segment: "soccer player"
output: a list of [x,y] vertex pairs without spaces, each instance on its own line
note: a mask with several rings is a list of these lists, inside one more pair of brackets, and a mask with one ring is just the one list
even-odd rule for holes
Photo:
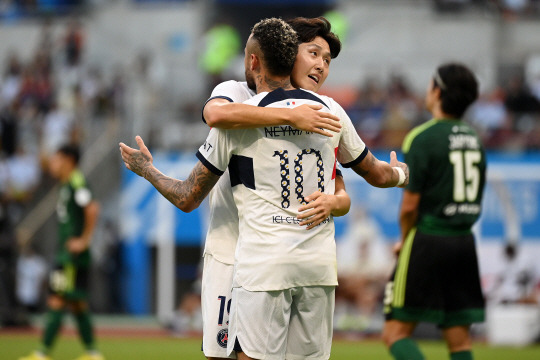
[[470,125],[460,120],[468,106],[478,98],[478,84],[472,72],[461,64],[449,63],[438,67],[428,87],[425,102],[426,108],[433,115],[433,119],[413,129],[404,139],[403,146],[406,161],[410,168],[410,183],[404,190],[400,212],[401,242],[396,245],[396,251],[400,251],[395,273],[386,288],[385,301],[386,320],[382,338],[395,359],[425,359],[410,337],[417,323],[423,321],[436,323],[442,330],[452,360],[469,360],[473,358],[471,351],[470,324],[484,320],[484,299],[481,291],[474,237],[471,228],[480,215],[482,195],[484,189],[486,165],[485,153],[481,141]]
[[[219,359],[228,358],[226,349],[234,263],[234,254],[238,237],[238,215],[227,170],[209,194],[210,220],[205,245],[201,298],[203,317],[203,353],[210,359]],[[328,136],[332,134],[322,128],[336,132],[340,129],[339,118],[329,113],[318,111],[323,105],[303,105],[293,108],[270,108],[241,104],[255,95],[253,81],[249,78],[251,89],[246,82],[227,81],[217,85],[203,109],[203,119],[212,127],[235,129],[289,124],[295,128]],[[295,18],[287,21],[297,33],[300,44],[290,81],[294,86],[317,92],[328,76],[331,59],[337,57],[341,48],[340,40],[331,32],[330,22],[323,18]],[[341,216],[348,212],[350,205],[350,199],[345,190],[345,185],[338,171],[335,194],[327,194],[316,192],[306,198],[307,204],[305,208],[301,208],[299,218],[311,217],[309,223],[299,223],[309,229],[317,225],[330,215]],[[330,53],[322,53],[319,42],[328,42]]]
[[[213,128],[198,153],[199,161],[186,181],[175,180],[162,174],[153,166],[151,155],[140,137],[135,138],[141,150],[132,149],[121,142],[120,149],[126,166],[149,181],[170,201],[185,212],[196,208],[228,167],[240,221],[238,245],[236,249],[233,297],[228,348],[230,353],[235,347],[239,359],[258,358],[329,358],[331,344],[334,290],[337,282],[333,219],[329,217],[308,232],[299,226],[298,213],[301,206],[307,203],[304,196],[317,190],[323,193],[333,193],[335,185],[335,157],[345,166],[351,167],[371,184],[379,187],[402,186],[408,183],[408,167],[398,161],[393,151],[390,164],[377,160],[364,145],[343,109],[331,99],[303,90],[293,90],[289,77],[297,54],[296,33],[280,19],[266,19],[255,25],[245,50],[246,78],[254,81],[258,94],[246,103],[263,107],[296,107],[303,103],[322,104],[325,110],[339,117],[342,131],[329,137],[284,126],[272,126],[263,128],[231,131]],[[321,43],[322,53],[330,54],[329,45]]]
[[80,154],[77,146],[69,145],[63,145],[50,159],[49,167],[51,175],[59,180],[61,184],[57,205],[57,213],[59,228],[59,247],[56,258],[56,264],[54,270],[50,273],[49,286],[50,294],[47,301],[48,309],[42,341],[42,349],[19,360],[37,360],[50,359],[49,355],[60,330],[64,313],[68,309],[73,313],[78,329],[79,335],[87,351],[77,360],[103,360],[104,358],[96,349],[95,345],[93,328],[88,307],[87,294],[90,263],[90,245],[99,214],[99,205],[94,199],[84,176],[78,167]]

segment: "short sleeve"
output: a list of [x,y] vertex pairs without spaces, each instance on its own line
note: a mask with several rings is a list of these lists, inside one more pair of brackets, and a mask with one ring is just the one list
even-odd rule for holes
[[80,187],[82,188],[75,189],[74,196],[75,201],[78,206],[83,208],[87,206],[92,200],[92,194],[90,190],[86,187]]
[[209,133],[207,138],[196,154],[198,159],[212,172],[217,175],[221,176],[227,168],[233,149],[231,144],[229,131],[216,128],[212,128]]
[[226,81],[219,84],[214,88],[209,99],[205,103],[202,109],[202,119],[206,124],[206,120],[204,118],[204,108],[208,102],[212,100],[217,98],[221,98],[231,102],[237,103],[241,103],[249,99],[255,95],[253,91],[249,89],[246,82],[241,82],[235,81],[229,80],[231,81]]
[[336,176],[342,177],[343,179],[343,173],[341,167],[342,166],[337,165],[336,168]]

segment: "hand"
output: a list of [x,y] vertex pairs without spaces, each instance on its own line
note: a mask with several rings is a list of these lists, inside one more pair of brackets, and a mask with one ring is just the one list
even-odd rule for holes
[[324,106],[320,105],[311,105],[305,104],[292,109],[291,110],[292,116],[290,120],[291,126],[301,130],[317,133],[329,137],[333,137],[332,133],[325,130],[329,130],[335,132],[339,132],[341,128],[338,117],[330,113],[319,111]]
[[409,182],[409,169],[407,164],[402,162],[397,161],[397,156],[395,151],[391,151],[390,156],[390,165],[393,167],[397,167],[401,168],[404,172],[406,177],[404,183],[399,186],[399,187],[403,188],[407,186]]
[[302,220],[299,225],[302,226],[307,225],[306,230],[310,230],[328,218],[335,207],[334,195],[325,194],[317,191],[305,198],[308,204],[300,207],[298,211],[302,212],[298,215],[298,219]]
[[125,165],[128,169],[140,176],[145,177],[145,175],[148,171],[153,165],[153,158],[151,154],[140,136],[136,136],[135,139],[138,145],[140,150],[137,150],[128,146],[123,143],[119,144],[120,148],[120,152]]
[[72,237],[74,238],[70,238],[66,243],[66,246],[69,252],[73,254],[79,254],[86,250],[88,247],[88,242],[83,239],[84,238],[78,237]]
[[392,248],[392,251],[396,257],[398,257],[403,246],[403,242],[402,241],[398,241],[400,242],[395,243]]

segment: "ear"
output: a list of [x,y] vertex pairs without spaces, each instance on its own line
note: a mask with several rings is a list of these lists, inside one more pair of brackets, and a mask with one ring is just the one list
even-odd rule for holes
[[250,70],[252,71],[259,70],[260,66],[260,60],[258,56],[252,53],[251,55],[250,53]]
[[435,94],[438,101],[441,101],[441,89],[440,87],[436,87],[435,90]]
[[432,94],[433,97],[437,99],[439,99],[441,94],[441,89],[432,82],[429,89]]

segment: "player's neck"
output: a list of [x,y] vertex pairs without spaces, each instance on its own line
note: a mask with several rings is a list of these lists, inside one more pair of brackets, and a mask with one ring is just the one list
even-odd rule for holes
[[70,179],[76,169],[77,168],[71,167],[67,168],[66,169],[62,174],[60,178],[61,183],[65,183],[69,182]]
[[267,74],[261,74],[256,77],[256,87],[257,93],[266,92],[270,92],[279,88],[283,88],[285,90],[292,90],[293,88],[290,80],[290,76],[281,77],[275,76],[270,76]]
[[442,110],[440,106],[435,106],[433,110],[432,111],[433,118],[438,119],[452,119],[455,117],[446,113]]

